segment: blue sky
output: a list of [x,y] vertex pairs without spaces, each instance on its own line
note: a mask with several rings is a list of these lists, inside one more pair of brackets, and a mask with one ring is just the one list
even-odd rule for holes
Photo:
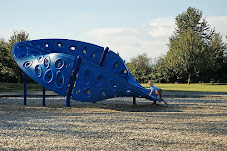
[[1,20],[0,27],[0,37],[1,37],[7,40],[13,32],[13,30],[19,30],[23,29],[29,33],[31,39],[52,38],[63,38],[74,39],[94,43],[105,47],[108,46],[114,51],[119,52],[122,58],[129,60],[130,58],[142,53],[148,53],[148,55],[154,58],[166,53],[167,50],[168,38],[173,32],[175,27],[174,22],[174,18],[179,14],[186,10],[190,6],[195,7],[203,11],[203,15],[207,20],[211,27],[215,27],[217,32],[220,32],[223,36],[227,36],[227,8],[226,10],[227,0],[167,0],[115,0],[111,1],[103,0],[33,0],[0,0],[0,16]]

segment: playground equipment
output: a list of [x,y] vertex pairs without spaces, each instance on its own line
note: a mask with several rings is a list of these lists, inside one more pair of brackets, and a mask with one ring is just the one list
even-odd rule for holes
[[135,102],[135,97],[140,97],[155,101],[161,101],[153,96],[149,96],[149,90],[141,86],[133,77],[121,57],[109,49],[108,47],[104,49],[103,47],[88,43],[74,40],[60,39],[40,39],[42,40],[23,41],[14,45],[12,52],[15,61],[24,72],[35,81],[44,87],[43,92],[45,97],[45,88],[46,88],[62,96],[67,96],[66,102],[66,106],[70,106],[70,98],[78,101],[87,102],[95,102],[110,98],[124,96],[133,97],[133,102]]

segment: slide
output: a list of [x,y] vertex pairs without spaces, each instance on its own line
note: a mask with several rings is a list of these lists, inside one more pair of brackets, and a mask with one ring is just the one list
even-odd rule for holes
[[[161,101],[153,96],[149,96],[150,91],[140,85],[132,76],[122,58],[112,51],[107,48],[84,42],[74,40],[62,39],[41,39],[39,40],[25,41],[15,44],[12,50],[13,56],[16,62],[23,71],[36,82],[50,90],[60,95],[64,96],[69,92],[73,100],[85,102],[95,102],[110,98],[127,96],[130,97],[137,97],[144,98],[155,101]],[[73,84],[71,92],[69,86]]]

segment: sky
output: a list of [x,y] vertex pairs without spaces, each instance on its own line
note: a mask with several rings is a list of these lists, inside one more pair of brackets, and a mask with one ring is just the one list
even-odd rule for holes
[[[16,31],[23,30],[29,32],[30,39],[59,38],[79,40],[110,48],[113,52],[119,52],[120,56],[126,61],[130,61],[130,58],[135,57],[140,54],[147,53],[149,57],[156,58],[162,55],[165,55],[168,50],[167,45],[169,41],[169,37],[173,34],[175,27],[175,17],[183,12],[189,7],[194,7],[203,11],[203,16],[214,29],[224,37],[227,35],[227,0],[144,0],[0,0],[0,38],[4,38],[7,41],[15,29]],[[226,38],[222,39],[226,42]]]

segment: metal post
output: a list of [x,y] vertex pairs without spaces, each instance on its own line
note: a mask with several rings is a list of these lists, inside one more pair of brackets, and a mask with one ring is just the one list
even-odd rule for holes
[[106,58],[109,51],[109,49],[110,48],[106,47],[100,60],[99,65],[99,66],[103,66],[104,64],[104,62]]
[[133,97],[133,105],[136,105],[136,97]]
[[24,75],[24,105],[27,105],[27,85],[26,76],[27,76],[25,72]]
[[70,102],[71,94],[73,89],[74,83],[76,79],[76,76],[79,71],[79,66],[81,62],[81,56],[77,56],[76,61],[75,59],[74,68],[73,66],[74,71],[70,81],[70,87],[69,85],[66,99],[66,107],[70,107]]
[[46,106],[45,99],[45,87],[43,87],[42,91],[43,89],[43,101],[42,102],[43,106]]

